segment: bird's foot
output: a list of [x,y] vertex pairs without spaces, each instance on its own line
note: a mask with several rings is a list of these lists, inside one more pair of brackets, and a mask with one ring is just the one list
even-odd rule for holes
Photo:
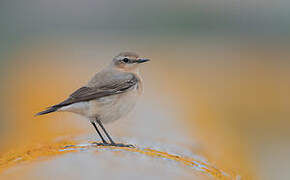
[[107,146],[122,147],[128,147],[133,148],[136,147],[130,144],[115,143],[106,143],[102,142],[102,143],[95,142],[92,144],[99,146]]
[[111,144],[111,146],[120,147],[127,147],[134,148],[136,147],[130,144],[129,144],[115,143],[113,144]]

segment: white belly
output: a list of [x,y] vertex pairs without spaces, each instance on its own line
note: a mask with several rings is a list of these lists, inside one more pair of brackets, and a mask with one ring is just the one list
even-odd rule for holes
[[85,102],[82,102],[76,103],[62,108],[58,111],[64,111],[73,112],[84,116],[90,119],[90,120],[94,120],[98,118],[104,123],[109,123],[117,120],[121,118],[126,116],[134,107],[136,104],[139,95],[138,91],[137,86],[131,90],[125,93],[105,97]]

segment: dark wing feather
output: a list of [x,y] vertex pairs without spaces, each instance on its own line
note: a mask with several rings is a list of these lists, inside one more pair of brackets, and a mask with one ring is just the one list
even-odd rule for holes
[[133,75],[128,78],[121,80],[119,79],[115,81],[111,81],[111,82],[105,85],[103,85],[99,87],[83,87],[77,90],[73,93],[70,96],[70,97],[61,103],[53,106],[54,108],[58,108],[75,103],[84,101],[88,101],[94,99],[96,99],[112,95],[120,94],[125,92],[138,83],[138,78],[134,75]]

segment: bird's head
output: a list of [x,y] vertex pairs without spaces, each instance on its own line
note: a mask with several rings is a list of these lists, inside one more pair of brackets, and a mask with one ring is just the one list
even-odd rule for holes
[[139,66],[139,64],[149,61],[149,59],[141,58],[135,53],[131,52],[123,52],[114,57],[112,64],[113,67],[123,71],[129,72],[133,72],[137,70]]

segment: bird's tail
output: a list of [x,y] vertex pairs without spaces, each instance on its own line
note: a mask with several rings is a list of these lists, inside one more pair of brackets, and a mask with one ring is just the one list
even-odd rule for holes
[[51,107],[50,107],[47,109],[36,114],[34,115],[37,116],[42,115],[57,111],[59,108],[60,107],[53,106]]

